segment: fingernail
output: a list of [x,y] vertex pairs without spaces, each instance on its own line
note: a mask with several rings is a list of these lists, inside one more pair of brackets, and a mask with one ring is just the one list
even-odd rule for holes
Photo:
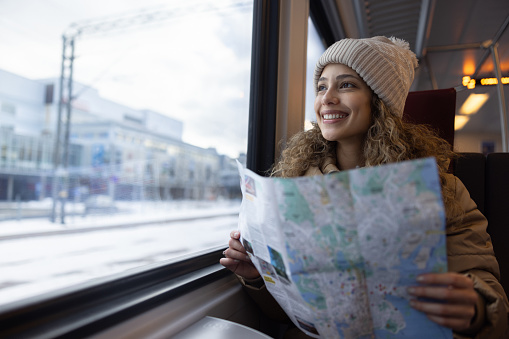
[[234,235],[234,237],[238,237],[239,236],[239,232],[235,232]]
[[240,261],[238,259],[234,259],[234,262],[238,263]]
[[419,282],[421,282],[425,281],[425,277],[423,276],[419,276],[415,279]]
[[224,255],[225,255],[226,251],[225,249],[222,253]]
[[411,307],[415,307],[417,305],[416,301],[412,299],[409,303]]
[[249,262],[250,258],[249,255],[246,255],[246,260],[248,260]]
[[413,287],[409,287],[408,289],[407,287],[407,292],[410,294],[414,294],[416,291],[417,290]]

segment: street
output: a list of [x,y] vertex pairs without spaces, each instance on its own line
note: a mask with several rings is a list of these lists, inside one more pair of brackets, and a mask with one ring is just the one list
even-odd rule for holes
[[[224,244],[226,247],[229,237],[229,232],[237,227],[238,216],[231,212],[221,215],[201,216],[191,211],[188,215],[188,220],[179,219],[175,221],[160,222],[150,225],[129,226],[124,220],[127,227],[106,227],[84,228],[82,233],[75,227],[72,233],[64,233],[48,232],[48,235],[38,233],[32,237],[29,233],[0,241],[0,305],[77,284],[88,280],[113,274],[137,267],[177,257],[186,254]],[[104,220],[110,216],[102,216]]]

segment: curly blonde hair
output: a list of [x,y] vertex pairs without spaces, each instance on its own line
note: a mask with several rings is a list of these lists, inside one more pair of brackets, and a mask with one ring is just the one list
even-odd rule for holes
[[[383,101],[373,94],[371,106],[372,116],[372,123],[364,139],[363,158],[366,167],[427,157],[435,157],[441,182],[443,199],[447,212],[447,224],[461,221],[464,213],[455,198],[455,190],[446,185],[446,176],[451,160],[458,156],[452,149],[448,142],[438,136],[436,132],[429,127],[405,122],[385,105]],[[289,141],[279,160],[271,170],[271,176],[286,177],[292,177],[303,176],[310,167],[320,167],[326,158],[336,159],[336,152],[337,142],[325,140],[317,123],[313,123],[313,128],[307,131],[302,131],[294,135]]]

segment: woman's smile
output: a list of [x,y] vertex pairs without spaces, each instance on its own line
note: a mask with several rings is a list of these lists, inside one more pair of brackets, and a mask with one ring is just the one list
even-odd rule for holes
[[336,111],[332,110],[330,111],[323,111],[321,112],[322,118],[324,123],[333,123],[344,120],[349,116],[349,114],[344,112]]

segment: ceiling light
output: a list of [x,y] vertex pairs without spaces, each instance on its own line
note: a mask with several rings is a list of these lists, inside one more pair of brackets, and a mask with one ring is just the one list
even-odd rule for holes
[[474,94],[472,93],[463,104],[460,109],[458,113],[468,115],[476,113],[482,107],[489,97],[489,94]]
[[[481,85],[494,85],[498,84],[498,79],[496,78],[484,78],[480,80]],[[501,78],[502,84],[509,84],[509,77],[503,77]]]
[[476,84],[476,79],[471,79],[470,76],[463,76],[462,81],[462,85],[468,88],[469,89],[474,89]]
[[458,115],[456,116],[455,117],[454,129],[456,130],[459,130],[463,128],[464,126],[468,121],[470,117],[468,116],[463,116]]

